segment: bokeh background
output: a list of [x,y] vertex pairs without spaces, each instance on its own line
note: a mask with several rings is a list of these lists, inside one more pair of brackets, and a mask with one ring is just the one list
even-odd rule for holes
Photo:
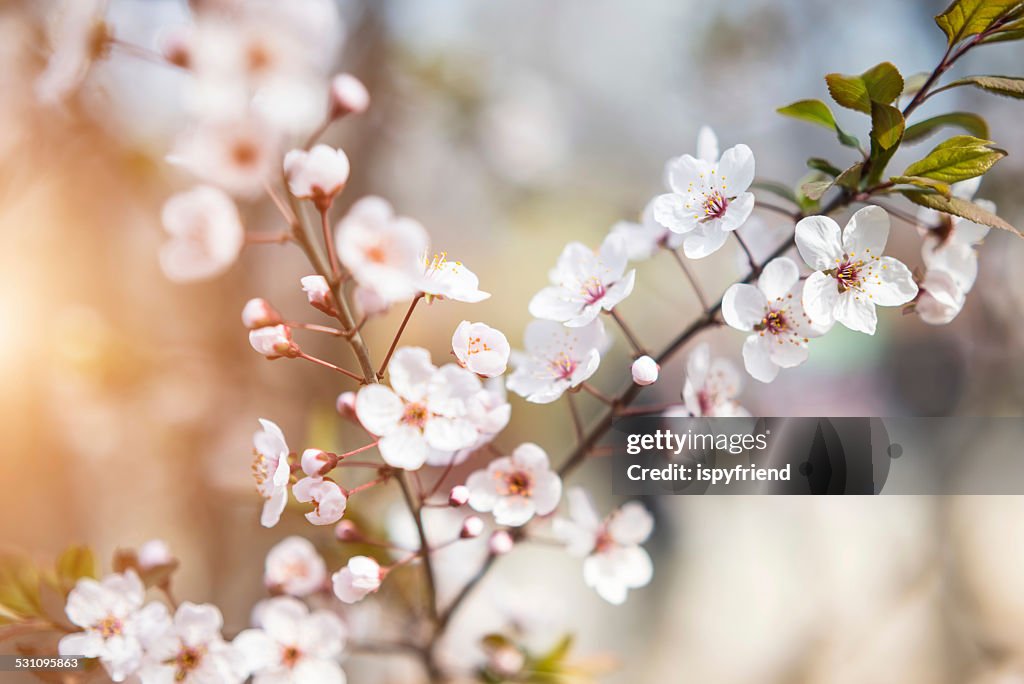
[[[226,276],[198,285],[172,286],[158,270],[160,204],[190,182],[162,161],[185,120],[178,101],[183,76],[157,65],[121,58],[96,66],[84,92],[59,109],[37,105],[31,84],[45,61],[44,21],[50,2],[0,2],[0,473],[0,543],[46,560],[73,541],[90,543],[105,557],[115,548],[163,537],[182,560],[178,595],[219,603],[232,630],[245,625],[252,602],[262,596],[262,555],[289,532],[309,531],[295,515],[273,531],[260,528],[247,464],[257,416],[282,424],[294,447],[360,438],[332,409],[344,381],[299,362],[266,362],[250,350],[238,314],[247,298],[263,295],[294,318],[307,310],[297,281],[308,269],[296,249],[268,246],[249,249]],[[633,218],[660,186],[664,160],[693,149],[698,126],[712,124],[725,147],[744,141],[756,152],[758,176],[796,184],[810,155],[850,163],[830,133],[776,116],[775,107],[806,97],[825,97],[824,72],[857,72],[886,59],[908,74],[931,69],[943,53],[943,37],[930,18],[944,8],[942,0],[737,0],[723,4],[688,0],[517,0],[347,0],[338,6],[347,33],[338,65],[364,79],[374,97],[370,113],[333,128],[326,139],[346,149],[354,176],[336,211],[367,193],[380,194],[428,227],[437,247],[466,262],[495,296],[480,305],[442,304],[418,312],[404,338],[446,356],[450,331],[463,318],[488,321],[520,345],[528,301],[569,239],[597,244],[614,221]],[[551,548],[529,549],[504,559],[463,620],[488,619],[502,601],[528,605],[534,595],[550,632],[578,631],[580,655],[615,653],[608,682],[944,683],[1024,681],[1024,562],[1021,498],[898,497],[827,499],[681,497],[647,502],[656,511],[655,582],[617,609],[583,587],[578,562]],[[995,230],[980,250],[980,277],[960,317],[936,329],[886,309],[873,339],[839,328],[813,346],[810,361],[765,387],[749,380],[740,400],[761,415],[1020,415],[1024,393],[1024,242]],[[959,88],[930,100],[921,113],[964,108],[986,116],[997,144],[1009,151],[979,191],[1014,225],[1023,226],[1024,131],[1020,104]],[[621,308],[648,345],[658,348],[699,311],[671,258],[641,264],[636,291]],[[563,403],[538,408],[513,397],[513,422],[499,442],[537,441],[558,460],[572,445],[571,425]],[[176,0],[112,0],[109,17],[118,36],[152,47],[161,29],[184,20],[188,8]],[[1024,48],[1010,43],[975,51],[954,72],[1019,74]],[[706,290],[715,297],[742,272],[732,247],[693,265]],[[408,681],[403,664],[377,659],[351,665],[359,681]],[[619,341],[594,381],[611,392],[628,376],[627,347]],[[913,266],[920,264],[917,231],[896,220],[890,250]],[[664,369],[650,400],[672,400],[682,387],[682,356]],[[724,329],[706,335],[716,352],[738,361],[743,335]],[[603,469],[592,466],[581,474],[605,508],[613,503]],[[402,314],[396,312],[369,328],[370,345],[386,346]],[[249,226],[274,229],[278,220],[268,204],[246,206]],[[310,350],[342,362],[347,352],[329,340],[303,339]],[[840,110],[841,123],[862,134],[864,120]],[[331,547],[330,531],[314,530],[319,545]],[[764,213],[765,230],[785,225]]]

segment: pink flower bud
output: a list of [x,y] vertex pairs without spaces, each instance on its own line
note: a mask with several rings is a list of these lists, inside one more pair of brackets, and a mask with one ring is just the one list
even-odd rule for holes
[[477,538],[484,530],[484,522],[479,516],[471,516],[466,518],[463,522],[460,534],[460,538],[465,539]]
[[335,196],[344,188],[350,173],[350,163],[347,156],[343,150],[320,144],[309,150],[293,149],[284,156],[284,170],[289,190],[294,197],[301,199],[310,199],[322,210],[326,210],[331,204]]
[[338,458],[336,455],[319,449],[312,448],[304,450],[300,461],[303,472],[309,476],[322,476],[337,464]]
[[292,340],[290,330],[286,325],[276,325],[275,326],[263,327],[250,331],[249,340],[252,347],[259,353],[272,360],[283,356],[293,358],[300,354],[300,349]]
[[334,315],[334,303],[333,296],[327,281],[323,276],[317,275],[310,275],[302,278],[300,282],[303,290],[306,292],[308,301],[312,306],[329,315]]
[[465,485],[457,485],[451,489],[448,500],[449,505],[453,507],[459,507],[464,505],[469,501],[470,491]]
[[242,313],[242,320],[245,327],[251,330],[264,327],[268,327],[278,325],[282,323],[282,318],[279,313],[267,300],[260,298],[253,298],[248,301],[244,307]]
[[153,539],[142,544],[137,551],[137,559],[140,569],[144,570],[171,563],[174,559],[167,544],[163,540],[157,539]]
[[355,407],[356,397],[355,392],[347,391],[338,395],[336,402],[336,411],[341,417],[358,423]]
[[506,530],[498,530],[491,535],[488,544],[490,552],[495,555],[503,555],[508,553],[513,549],[514,541],[511,535]]
[[644,386],[652,384],[657,381],[660,369],[659,365],[649,356],[645,355],[635,360],[631,369],[633,381],[638,385]]
[[360,80],[348,73],[343,73],[333,77],[330,88],[331,110],[334,119],[352,113],[361,114],[368,109],[370,102],[370,96],[365,86]]
[[356,524],[350,520],[341,520],[334,528],[335,537],[340,541],[351,542],[362,540],[362,536]]

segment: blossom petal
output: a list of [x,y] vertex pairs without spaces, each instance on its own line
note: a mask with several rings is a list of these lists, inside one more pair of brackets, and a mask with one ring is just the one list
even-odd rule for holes
[[752,214],[755,204],[755,197],[752,193],[744,192],[731,200],[726,212],[722,217],[719,223],[721,230],[728,232],[734,231],[742,226]]
[[796,263],[786,257],[778,257],[765,265],[761,274],[758,279],[758,287],[768,301],[782,300],[799,280],[799,269]]
[[839,299],[838,287],[835,279],[818,270],[809,276],[804,285],[801,300],[805,312],[816,326],[827,327],[834,322],[834,311]]
[[776,377],[780,368],[770,359],[769,342],[767,335],[754,334],[747,337],[742,348],[742,353],[746,370],[755,379],[765,383],[772,382]]
[[678,194],[670,193],[657,196],[654,200],[653,213],[655,220],[661,225],[673,232],[682,234],[688,233],[698,226],[698,218],[692,209],[686,207],[687,199],[683,196]]
[[875,304],[863,294],[853,290],[849,290],[839,296],[838,302],[834,313],[835,319],[849,329],[873,335],[876,329],[877,319]]
[[428,453],[428,445],[422,433],[413,426],[401,426],[381,438],[378,446],[382,459],[390,466],[407,470],[414,470],[420,468],[426,460]]
[[531,300],[528,307],[529,313],[536,318],[545,320],[560,321],[568,320],[579,314],[582,308],[581,301],[569,298],[565,288],[558,286],[550,286],[544,288],[536,294]]
[[751,285],[739,283],[733,285],[728,289],[723,297],[721,310],[726,323],[733,328],[745,331],[751,330],[763,320],[768,307],[768,303],[763,293],[757,288]]
[[683,250],[686,257],[693,259],[698,259],[706,257],[719,250],[725,243],[730,233],[720,227],[722,220],[716,220],[708,223],[699,225],[696,230],[685,236],[683,244]]
[[728,149],[723,153],[718,163],[718,175],[728,196],[736,196],[746,191],[753,181],[755,173],[755,162],[753,152],[747,145],[739,144]]
[[918,287],[909,268],[897,259],[890,257],[883,257],[875,263],[872,275],[877,276],[877,280],[867,279],[864,284],[864,289],[869,295],[874,304],[884,306],[899,306],[912,300],[918,294]]
[[802,338],[796,335],[787,335],[781,334],[773,336],[773,339],[769,343],[769,354],[772,362],[782,368],[790,368],[802,364],[808,358],[808,350],[807,345]]
[[404,404],[397,394],[387,387],[377,384],[373,384],[362,388],[357,394],[355,404],[356,415],[365,429],[375,435],[384,435],[396,428],[404,412]]
[[844,231],[843,238],[843,250],[852,258],[865,258],[882,255],[889,234],[890,226],[890,219],[885,210],[876,206],[868,206],[857,211],[851,218]]
[[396,351],[388,366],[389,377],[393,389],[400,396],[409,401],[419,401],[425,396],[430,381],[437,369],[433,364],[428,350],[417,347],[403,347]]
[[795,229],[795,240],[799,253],[806,263],[816,270],[825,270],[834,267],[842,258],[843,252],[842,237],[839,225],[832,218],[825,216],[811,216],[803,219],[798,222]]

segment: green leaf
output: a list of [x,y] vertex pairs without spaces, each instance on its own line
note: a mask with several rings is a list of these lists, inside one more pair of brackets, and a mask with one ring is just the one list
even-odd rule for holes
[[809,168],[826,174],[834,178],[839,176],[843,171],[824,158],[809,158],[806,163]]
[[805,183],[801,186],[801,191],[804,196],[811,200],[817,201],[834,185],[834,181],[813,181]]
[[808,99],[799,101],[777,109],[778,113],[827,128],[835,132],[841,144],[850,147],[859,147],[859,142],[855,137],[845,133],[837,123],[831,110],[825,102],[815,99]]
[[900,96],[904,87],[904,81],[896,67],[887,61],[877,65],[860,75],[848,75],[832,73],[825,76],[830,94],[835,101],[842,106],[867,114],[871,114],[871,101],[889,105]]
[[987,44],[992,43],[1014,41],[1024,39],[1024,19],[1011,22],[1007,24],[996,32],[980,42]]
[[968,112],[954,112],[933,117],[907,127],[903,140],[906,145],[921,141],[941,128],[949,126],[959,127],[977,138],[987,139],[989,134],[987,122],[979,115]]
[[96,578],[95,560],[92,551],[86,546],[71,546],[63,552],[57,561],[56,567],[57,579],[61,588],[68,592],[82,577]]
[[918,72],[906,78],[901,96],[908,97],[917,94],[927,81],[930,75],[928,72]]
[[949,183],[953,183],[982,175],[999,160],[1006,156],[1006,151],[991,147],[990,141],[969,136],[956,136],[937,146],[924,158],[908,166],[902,176],[919,176]]
[[867,179],[867,184],[874,184],[882,177],[889,162],[897,150],[902,139],[905,125],[902,113],[896,108],[890,105],[871,101],[872,130],[870,134],[871,146]]
[[897,184],[906,184],[928,189],[932,189],[944,196],[950,197],[952,190],[950,185],[933,179],[915,176],[893,176],[890,181]]
[[996,215],[967,200],[955,197],[945,197],[941,195],[918,190],[901,190],[902,194],[913,203],[932,209],[964,218],[972,222],[1008,231],[1022,237],[1021,232],[1003,219]]
[[761,190],[775,195],[792,203],[797,204],[798,200],[796,195],[790,187],[784,184],[772,181],[755,180],[750,186],[752,189]]
[[984,75],[967,77],[947,84],[941,90],[968,85],[973,86],[994,94],[1019,99],[1024,99],[1024,78],[1001,76]]
[[936,23],[946,35],[950,46],[955,44],[968,37],[982,33],[1009,11],[1019,4],[1019,0],[955,0],[946,10],[935,18]]
[[835,184],[848,190],[854,190],[858,189],[861,180],[864,163],[859,162],[844,170],[836,179]]

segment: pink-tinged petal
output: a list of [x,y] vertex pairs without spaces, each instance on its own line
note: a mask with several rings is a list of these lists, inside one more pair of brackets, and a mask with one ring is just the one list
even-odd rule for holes
[[605,310],[610,310],[632,293],[635,283],[636,270],[630,270],[619,280],[610,286],[606,291],[605,295],[600,301],[601,307]]
[[382,459],[390,466],[407,470],[415,470],[421,467],[426,460],[428,452],[428,445],[422,433],[414,427],[408,426],[402,426],[389,432],[386,436],[382,437],[378,446]]
[[712,129],[708,126],[704,125],[699,129],[697,139],[696,150],[698,159],[712,164],[718,162],[720,155],[718,138]]
[[808,347],[801,336],[781,334],[765,336],[769,339],[769,352],[772,362],[782,368],[790,368],[802,364],[808,358]]
[[306,657],[302,659],[294,668],[290,674],[289,684],[293,682],[307,682],[319,684],[347,684],[346,676],[339,663],[329,659],[314,659]]
[[197,604],[185,601],[177,609],[173,619],[175,629],[185,644],[192,646],[201,645],[218,638],[223,627],[223,618],[219,608],[210,604]]
[[393,389],[400,396],[409,401],[420,401],[427,392],[427,386],[437,369],[433,364],[428,350],[416,347],[402,347],[396,351],[388,366],[389,379]]
[[908,267],[901,262],[891,257],[883,257],[875,263],[870,277],[865,280],[864,289],[872,303],[883,306],[899,306],[912,300],[918,294],[918,287]]
[[404,403],[391,389],[382,385],[374,384],[362,388],[356,396],[355,407],[357,417],[365,429],[375,435],[383,435],[389,433],[398,426],[404,411]]
[[700,224],[697,229],[685,236],[683,244],[683,251],[686,257],[692,259],[704,258],[718,251],[725,243],[729,236],[729,232],[720,228],[721,220],[714,220],[705,224]]
[[80,632],[69,634],[61,638],[58,644],[58,653],[63,656],[72,655],[84,656],[88,658],[98,657],[103,652],[103,640],[99,633],[94,631],[90,632]]
[[478,433],[473,423],[466,419],[458,418],[432,417],[424,427],[423,436],[429,446],[442,451],[454,451],[471,446],[477,439]]
[[653,577],[653,563],[645,550],[638,546],[631,546],[614,551],[619,566],[618,575],[624,584],[630,588],[639,588],[647,585]]
[[768,301],[780,300],[786,297],[794,286],[799,280],[799,269],[796,263],[786,257],[779,257],[765,265],[761,274],[758,279],[758,287]]
[[824,270],[833,268],[841,261],[843,254],[843,247],[840,227],[834,220],[826,216],[811,216],[803,219],[798,222],[795,229],[795,239],[798,251],[806,263],[816,270]]
[[726,150],[722,155],[717,167],[719,179],[722,183],[726,196],[734,197],[747,191],[753,181],[755,173],[755,160],[751,149],[742,143]]
[[556,509],[561,499],[562,489],[562,482],[560,477],[554,472],[548,470],[536,474],[532,496],[537,515],[547,515]]
[[851,289],[840,295],[835,311],[835,319],[849,329],[872,335],[875,333],[877,322],[875,304],[864,294]]
[[518,527],[524,525],[534,516],[536,509],[534,501],[529,498],[521,496],[506,496],[498,499],[495,503],[492,513],[497,524],[513,527]]
[[622,235],[609,234],[603,241],[599,249],[599,258],[604,270],[608,273],[611,278],[617,278],[624,272],[628,262],[628,238]]
[[726,232],[731,232],[741,227],[750,217],[753,211],[755,204],[755,196],[751,193],[745,191],[730,201],[728,208],[725,214],[719,222],[719,227]]
[[618,579],[614,562],[609,563],[608,554],[595,554],[585,559],[583,563],[583,575],[585,584],[594,589],[602,599],[613,605],[620,605],[624,603],[628,594],[628,587]]
[[683,234],[688,233],[698,226],[698,217],[694,210],[685,206],[687,202],[686,198],[678,194],[670,193],[658,196],[654,199],[653,210],[654,219],[659,224],[675,233]]
[[747,337],[742,348],[742,353],[746,370],[752,377],[761,382],[770,383],[775,379],[779,371],[779,367],[771,359],[769,345],[771,335],[754,334]]
[[601,358],[600,353],[595,349],[591,349],[572,375],[569,380],[569,386],[575,387],[581,384],[591,377],[599,367]]
[[964,305],[965,295],[958,287],[953,277],[941,270],[930,270],[926,273],[921,286],[922,292],[915,305],[915,311],[925,323],[932,325],[943,325],[952,321],[959,313]]
[[269,528],[275,526],[279,521],[282,513],[287,503],[288,491],[286,487],[274,488],[270,496],[264,503],[261,513],[261,526]]
[[686,369],[686,376],[696,387],[703,387],[710,367],[710,346],[706,343],[701,343],[692,350],[688,358]]
[[888,238],[890,227],[890,220],[888,215],[882,207],[868,206],[859,210],[852,216],[845,229],[843,236],[843,249],[851,258],[862,259],[881,256]]
[[616,543],[625,546],[637,545],[647,540],[653,531],[654,523],[653,517],[643,505],[634,501],[625,504],[616,512],[612,516],[608,524],[608,532]]
[[528,308],[531,315],[539,319],[555,321],[566,321],[578,315],[583,307],[583,301],[568,297],[566,288],[558,286],[549,286],[541,290],[531,299]]
[[749,331],[762,321],[768,308],[768,303],[763,293],[757,288],[751,285],[739,283],[733,285],[728,289],[723,297],[721,310],[725,321],[731,327],[745,331]]
[[523,443],[514,450],[511,456],[511,467],[515,467],[532,470],[548,469],[549,465],[549,459],[547,453],[540,447],[533,443]]
[[497,479],[487,470],[480,470],[473,473],[467,478],[466,486],[470,491],[468,506],[479,512],[488,512],[492,510],[499,499],[497,488]]
[[834,278],[818,270],[809,276],[804,285],[801,300],[804,310],[814,325],[826,329],[831,326],[834,320],[834,312],[839,300],[839,294],[837,282]]
[[972,288],[976,280],[978,269],[978,260],[977,253],[974,248],[957,243],[949,243],[937,248],[927,240],[922,247],[922,254],[925,265],[930,269],[938,269],[944,271],[954,278],[959,288],[966,292]]

